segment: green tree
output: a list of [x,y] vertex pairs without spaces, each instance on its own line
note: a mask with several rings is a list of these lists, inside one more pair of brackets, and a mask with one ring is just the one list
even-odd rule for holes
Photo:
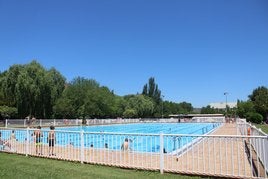
[[107,118],[111,117],[112,118],[116,116],[115,97],[113,93],[106,87],[101,87],[99,88],[88,92],[85,103],[85,111],[87,116],[101,118]]
[[253,123],[260,124],[263,120],[263,116],[261,114],[254,112],[249,112],[246,114],[246,118],[248,122],[249,121]]
[[72,101],[70,98],[65,97],[65,95],[62,95],[64,96],[58,99],[57,100],[54,106],[53,105],[54,117],[57,118],[75,118],[77,117],[76,112],[76,110]]
[[[83,118],[87,116],[86,112],[85,103],[86,105],[86,100],[88,100],[88,92],[93,90],[99,88],[99,85],[95,80],[87,79],[80,77],[76,77],[78,78],[73,79],[70,83],[66,85],[66,87],[63,92],[61,97],[57,100],[56,104],[54,107],[55,116],[60,117],[77,118],[81,117]],[[68,110],[70,110],[69,112],[65,113],[63,113],[67,111],[61,106],[65,106],[68,105]]]
[[182,114],[187,114],[193,111],[193,108],[191,103],[183,102],[182,102],[178,104],[179,109],[179,113]]
[[0,107],[0,118],[4,119],[7,118],[12,118],[16,116],[17,114],[17,109],[15,107],[1,106]]
[[126,109],[123,114],[124,117],[127,118],[133,118],[137,117],[137,111],[134,109]]
[[[137,115],[137,117],[151,117],[153,115],[154,111],[154,103],[152,99],[143,95],[127,95],[129,96],[125,96],[126,102],[127,103],[126,106],[125,111],[132,109],[136,111]],[[124,113],[125,115],[125,112]]]
[[252,101],[244,101],[246,102],[238,100],[237,105],[237,115],[241,118],[245,118],[249,115],[246,114],[251,113],[255,113],[254,105]]
[[[18,117],[23,118],[29,115],[34,116],[40,118],[50,118],[52,114],[52,107],[55,103],[56,99],[60,96],[62,91],[64,87],[65,80],[63,76],[58,72],[54,69],[48,71],[40,64],[36,61],[32,61],[31,63],[23,65],[13,65],[6,71],[0,75],[0,92],[0,96],[3,100],[2,105],[4,105],[17,108]],[[55,95],[55,90],[57,91],[57,95]]]
[[163,104],[163,110],[164,116],[170,114],[179,114],[179,105],[176,103],[169,101],[164,101]]
[[143,88],[142,94],[151,98],[157,103],[155,104],[159,104],[161,101],[161,92],[158,88],[158,86],[155,82],[155,80],[152,76],[150,79],[149,77],[149,81],[147,85],[146,83]]
[[114,107],[115,115],[114,113],[115,117],[122,117],[126,107],[127,103],[125,99],[123,97],[119,96],[115,96],[114,101],[115,99],[114,103]]
[[22,66],[24,65],[14,65],[10,67],[8,71],[3,72],[1,75],[0,84],[2,91],[4,95],[4,102],[7,106],[11,106],[15,107],[17,105],[16,88],[17,82],[20,74],[24,67]]
[[215,114],[216,112],[214,108],[213,108],[209,105],[205,107],[202,107],[201,110],[201,114]]
[[[60,117],[79,118],[101,118],[114,117],[118,115],[118,110],[116,102],[116,96],[106,87],[101,87],[95,80],[82,78],[83,77],[77,77],[69,84],[67,86],[64,91],[62,96],[58,100],[54,108],[56,116]],[[68,104],[68,113],[65,108]],[[62,115],[67,114],[69,115]]]
[[55,68],[52,68],[46,72],[45,77],[45,83],[43,87],[42,99],[44,102],[42,103],[43,111],[43,116],[48,118],[52,117],[53,113],[53,107],[56,103],[56,100],[61,96],[63,91],[65,87],[66,81],[65,77],[60,74]]
[[253,90],[253,91],[251,95],[249,95],[249,99],[251,100],[254,105],[255,110],[262,115],[264,119],[267,119],[268,115],[268,91],[267,87],[262,86]]

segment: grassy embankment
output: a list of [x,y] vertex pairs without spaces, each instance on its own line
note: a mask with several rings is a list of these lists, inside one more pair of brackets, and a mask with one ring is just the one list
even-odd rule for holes
[[257,128],[261,128],[263,132],[266,132],[264,133],[268,134],[268,125],[266,124],[254,124]]

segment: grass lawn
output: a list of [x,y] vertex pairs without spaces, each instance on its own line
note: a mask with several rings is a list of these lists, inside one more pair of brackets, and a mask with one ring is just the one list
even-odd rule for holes
[[268,125],[264,124],[254,124],[257,128],[261,128],[263,132],[266,132],[264,133],[268,134]]
[[9,178],[41,178],[39,179],[48,178],[62,178],[66,179],[71,178],[95,178],[93,179],[102,178],[123,178],[121,179],[130,178],[136,178],[140,179],[145,178],[181,178],[199,178],[175,174],[166,174],[166,173],[162,175],[158,172],[142,171],[122,169],[119,168],[102,166],[97,165],[83,164],[71,162],[40,158],[21,156],[23,155],[9,154],[0,152],[0,179]]

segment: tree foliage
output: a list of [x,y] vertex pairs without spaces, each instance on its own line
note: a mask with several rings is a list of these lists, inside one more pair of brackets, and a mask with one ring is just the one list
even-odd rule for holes
[[[253,90],[252,95],[251,93],[248,97],[250,98],[246,101],[239,101],[238,99],[238,105],[237,114],[240,116],[238,117],[247,118],[247,120],[255,123],[259,123],[261,119],[262,120],[266,120],[268,117],[268,91],[267,87],[261,86]],[[260,116],[261,114],[261,118]]]
[[[12,65],[9,69],[0,73],[0,118],[4,118],[8,117],[15,118],[24,118],[27,116],[33,116],[37,118],[105,118],[128,117],[146,118],[166,116],[167,118],[169,114],[187,114],[193,111],[191,103],[185,102],[177,103],[164,100],[158,85],[153,77],[149,78],[148,82],[143,87],[141,94],[121,96],[117,95],[107,87],[101,85],[93,79],[78,77],[67,83],[65,77],[54,68],[46,69],[34,59],[32,62],[23,65],[19,64]],[[268,111],[268,89],[264,85],[253,90],[252,94],[249,95],[249,101],[238,101],[237,110],[227,108],[228,114],[233,115],[237,113],[240,117],[244,117],[258,122],[261,119],[258,114],[261,114],[263,119],[267,119]],[[225,110],[214,109],[209,106],[201,108],[201,113],[224,113]]]
[[250,101],[239,101],[238,99],[237,106],[237,115],[242,118],[246,118],[248,115],[246,114],[251,113],[255,113],[254,104]]
[[36,61],[32,61],[31,63],[24,65],[14,65],[9,68],[9,70],[4,72],[0,77],[1,85],[0,87],[2,92],[3,104],[8,106],[17,108],[18,117],[23,118],[27,116],[34,116],[40,118],[50,118],[53,113],[52,107],[57,99],[61,94],[64,88],[65,78],[58,72],[54,68],[48,71],[43,67]]
[[268,88],[263,86],[261,86],[253,90],[252,94],[250,95],[249,96],[250,101],[253,103],[254,107],[255,110],[262,115],[265,120],[268,116]]
[[223,110],[217,109],[214,108],[209,105],[205,107],[202,107],[201,110],[201,114],[212,114],[223,113]]
[[0,107],[0,119],[3,118],[1,119],[8,118],[12,118],[16,116],[17,114],[17,109],[15,107],[1,106]]
[[179,106],[178,105],[179,108],[180,113],[179,111],[179,113],[183,114],[187,114],[193,111],[193,107],[191,103],[188,103],[184,101],[185,102],[182,102],[178,104]]
[[161,92],[153,77],[150,78],[143,88],[142,94],[119,96],[115,95],[114,92],[107,87],[103,86],[93,79],[88,79],[81,77],[77,77],[67,84],[64,77],[54,68],[46,69],[34,59],[31,63],[22,65],[18,64],[13,65],[6,71],[0,73],[0,106],[1,118],[10,117],[24,118],[27,116],[33,116],[37,118],[96,118],[136,117],[150,118],[151,117],[161,117],[161,115],[167,116],[173,113],[189,113],[193,109],[191,104],[186,102],[178,103],[164,101],[161,97]]
[[152,76],[151,78],[149,78],[148,84],[145,84],[143,88],[142,94],[151,98],[155,101],[155,103],[159,104],[161,101],[161,92],[158,88],[158,86],[155,82],[155,80]]
[[137,117],[150,117],[153,115],[154,109],[154,103],[152,99],[143,95],[128,95],[130,96],[125,96],[126,102],[125,110],[124,114],[127,110],[127,113],[130,113],[130,111],[135,111]]
[[252,123],[260,124],[263,120],[263,116],[261,114],[254,112],[248,112],[246,116],[247,121],[254,122]]
[[73,80],[64,91],[62,95],[58,100],[54,108],[56,117],[65,118],[98,118],[115,117],[118,111],[115,104],[115,95],[106,87],[101,87],[95,80],[82,78],[83,77],[78,77]]

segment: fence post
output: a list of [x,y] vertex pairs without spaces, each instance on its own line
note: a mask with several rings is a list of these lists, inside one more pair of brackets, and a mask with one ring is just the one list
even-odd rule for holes
[[29,132],[29,127],[27,127],[26,134],[26,156],[28,156],[29,152],[29,139],[30,141]]
[[164,164],[164,152],[163,154],[164,146],[163,134],[164,133],[160,132],[160,173],[163,174]]
[[26,127],[26,119],[24,119],[24,123],[23,126]]
[[84,160],[84,134],[83,129],[80,133],[80,137],[81,141],[80,139],[81,143],[81,145],[80,158],[82,164]]
[[240,134],[239,133],[239,125],[237,121],[236,122],[236,135]]

